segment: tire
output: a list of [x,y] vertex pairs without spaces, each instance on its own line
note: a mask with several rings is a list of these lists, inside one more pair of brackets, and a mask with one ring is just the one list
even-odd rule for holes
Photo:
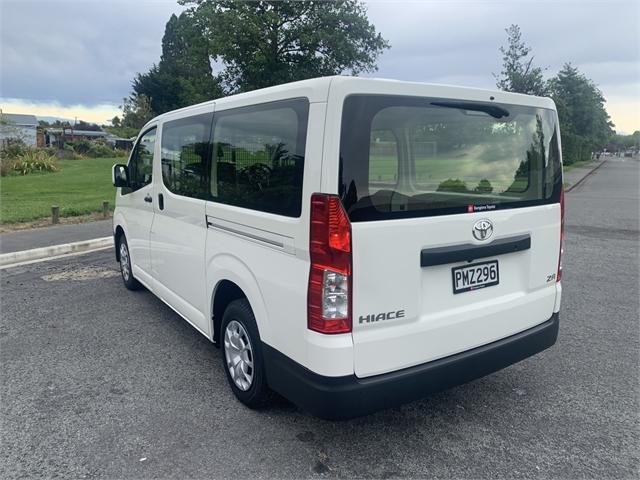
[[133,291],[141,289],[141,284],[135,279],[132,272],[131,259],[127,242],[124,233],[118,237],[118,249],[120,262],[120,268],[123,281],[126,288]]
[[237,299],[228,305],[223,315],[220,334],[223,366],[231,389],[238,400],[251,409],[264,407],[271,397],[271,393],[267,385],[264,369],[264,358],[262,353],[260,337],[254,315],[249,304],[246,299]]

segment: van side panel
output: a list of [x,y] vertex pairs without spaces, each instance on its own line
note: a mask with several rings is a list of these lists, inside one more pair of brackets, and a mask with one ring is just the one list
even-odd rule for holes
[[[158,132],[159,154],[155,159],[153,180],[154,192],[151,200],[155,213],[149,236],[149,241],[152,275],[155,280],[154,293],[168,304],[204,335],[211,339],[210,323],[207,316],[206,301],[204,256],[206,232],[205,213],[205,200],[187,195],[178,189],[172,190],[175,186],[170,173],[171,159],[178,162],[190,160],[192,165],[206,164],[206,155],[196,154],[189,144],[196,141],[195,136],[197,131],[197,142],[204,143],[208,141],[214,103],[193,108],[178,114],[168,114],[159,126]],[[177,123],[187,127],[180,135],[172,134]],[[181,142],[179,148],[172,143]],[[176,148],[180,153],[173,152]]]
[[[307,286],[309,271],[309,212],[311,194],[320,190],[321,167],[326,103],[317,102],[309,104],[303,180],[301,214],[299,218],[287,217],[210,201],[205,205],[208,224],[206,246],[207,289],[212,300],[217,283],[225,279],[234,281],[246,294],[254,312],[262,341],[298,363],[327,375],[337,376],[353,373],[353,359],[351,353],[351,335],[340,338],[318,339],[307,330]],[[335,361],[327,361],[327,352],[332,352]],[[216,113],[223,108],[216,104]],[[213,307],[210,300],[210,316]]]
[[210,324],[205,315],[204,260],[206,225],[204,220],[205,202],[201,200],[175,195],[161,185],[155,185],[158,193],[153,197],[156,204],[160,193],[164,198],[164,209],[156,211],[150,234],[150,244],[152,273],[155,279],[155,294],[168,303],[207,337],[211,337]]

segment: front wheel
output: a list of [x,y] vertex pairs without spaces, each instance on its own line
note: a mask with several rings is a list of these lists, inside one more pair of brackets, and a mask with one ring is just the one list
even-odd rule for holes
[[129,251],[128,244],[124,235],[121,235],[118,240],[118,243],[120,266],[122,278],[126,288],[130,290],[136,290],[140,289],[141,285],[133,276],[131,259]]
[[221,329],[223,341],[223,364],[229,384],[236,398],[250,408],[257,408],[264,406],[270,395],[264,372],[264,364],[259,334],[253,313],[247,299],[239,299],[230,303],[223,314]]

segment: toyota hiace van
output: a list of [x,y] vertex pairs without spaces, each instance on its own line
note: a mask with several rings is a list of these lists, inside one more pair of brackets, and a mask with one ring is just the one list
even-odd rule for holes
[[221,349],[224,371],[235,396],[250,408],[262,405],[272,389],[314,415],[326,418],[348,418],[406,402],[496,371],[550,347],[556,341],[562,289],[563,199],[561,150],[557,113],[552,99],[495,91],[363,78],[333,77],[308,80],[235,95],[159,115],[142,128],[127,164],[114,165],[113,179],[117,192],[114,226],[116,253],[126,288],[146,287]]

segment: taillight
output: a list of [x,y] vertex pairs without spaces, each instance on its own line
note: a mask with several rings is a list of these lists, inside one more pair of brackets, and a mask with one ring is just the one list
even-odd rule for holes
[[352,264],[351,251],[351,226],[347,215],[338,196],[323,194],[313,194],[311,198],[310,227],[310,256],[311,264],[308,287],[308,328],[315,331],[326,334],[348,333],[352,330],[351,311]]
[[561,281],[562,273],[562,257],[564,250],[564,227],[565,211],[564,188],[561,187],[560,200],[561,225],[560,236],[560,247],[556,279],[557,283]]

